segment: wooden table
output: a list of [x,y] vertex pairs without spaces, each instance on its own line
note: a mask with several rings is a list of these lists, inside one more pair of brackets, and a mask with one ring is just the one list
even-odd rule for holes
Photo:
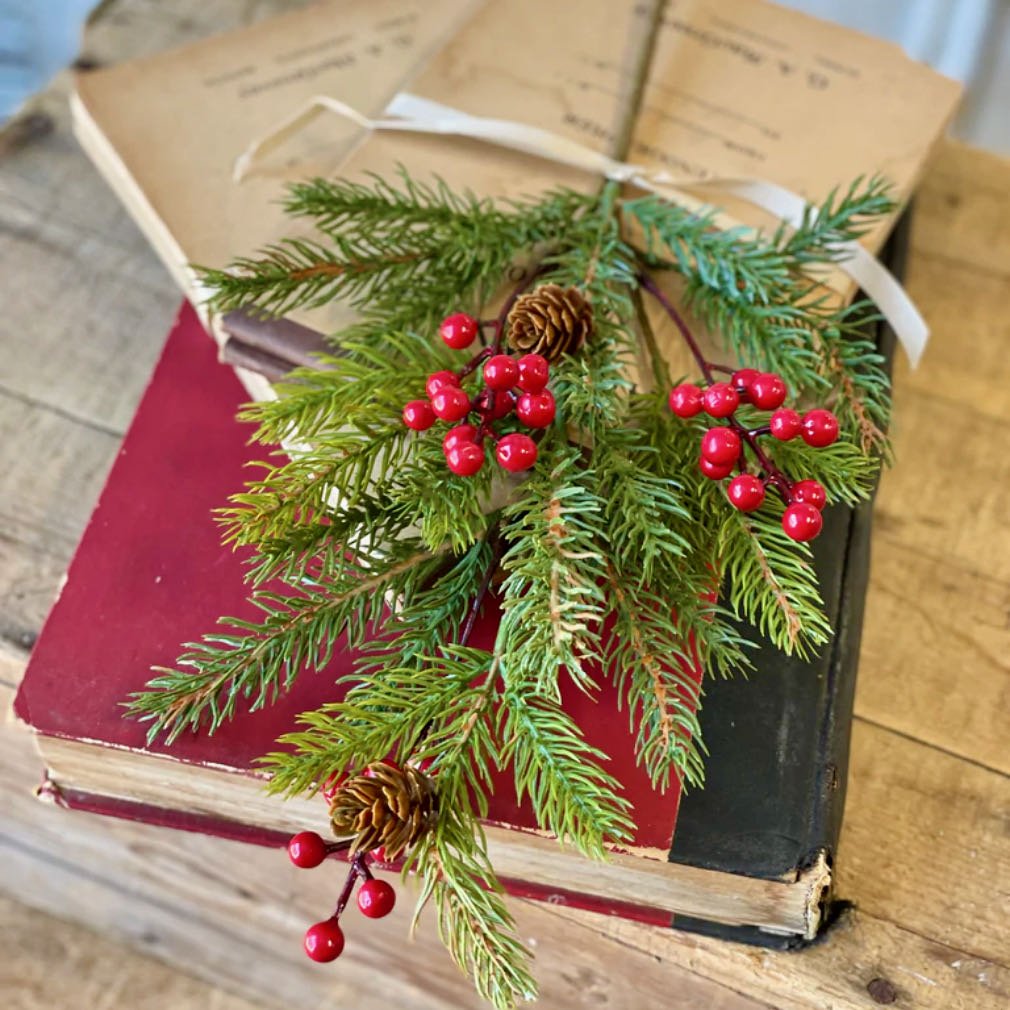
[[[907,284],[935,330],[927,361],[915,375],[897,365],[896,469],[886,477],[878,506],[874,564],[856,705],[849,801],[838,869],[838,893],[855,903],[822,943],[800,954],[775,953],[517,900],[520,933],[535,945],[545,1007],[853,1010],[889,1002],[898,1007],[979,1010],[1010,1006],[1010,664],[1010,457],[1004,446],[1010,407],[1010,163],[949,143],[938,154],[920,197]],[[166,273],[70,137],[63,80],[36,103],[38,116],[0,139],[0,237],[4,310],[0,387],[0,510],[0,702],[7,703],[150,370],[179,298]],[[443,1009],[477,1004],[426,928],[414,945],[402,945],[404,918],[355,932],[356,956],[327,971],[308,964],[298,951],[298,935],[319,911],[309,883],[272,851],[49,809],[30,797],[39,772],[26,735],[9,721],[0,728],[0,887],[24,902],[85,922],[255,999],[290,1006]],[[103,5],[88,38],[87,56],[112,61],[151,51],[273,12],[282,2],[114,0]]]

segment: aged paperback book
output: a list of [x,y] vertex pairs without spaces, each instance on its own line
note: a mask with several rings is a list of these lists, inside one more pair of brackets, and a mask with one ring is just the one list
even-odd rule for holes
[[[629,109],[631,71],[647,30],[646,6],[631,0],[583,0],[546,6],[533,0],[447,0],[421,5],[414,0],[324,2],[165,54],[79,75],[73,105],[76,135],[223,345],[230,331],[203,313],[201,289],[191,264],[220,267],[292,232],[280,206],[286,184],[314,176],[392,174],[401,163],[419,180],[437,174],[455,187],[494,197],[528,195],[562,184],[582,189],[599,185],[598,177],[539,158],[452,136],[368,135],[361,127],[332,113],[324,114],[257,160],[240,183],[232,178],[236,158],[316,95],[332,96],[375,119],[399,90],[475,115],[521,122],[608,154],[630,115],[635,120],[627,160],[650,170],[664,170],[683,184],[682,200],[718,204],[735,220],[758,226],[776,223],[768,215],[716,186],[719,181],[764,178],[818,203],[841,181],[879,172],[891,180],[899,204],[907,200],[959,97],[959,85],[904,55],[896,46],[760,0],[678,0],[663,18],[649,78],[638,110]],[[347,320],[346,309],[331,306],[293,320],[327,333]],[[263,353],[239,340],[230,357],[239,366],[262,363]],[[269,385],[250,368],[239,373],[256,399],[270,397]],[[878,251],[894,221],[885,221],[862,238],[869,250]]]

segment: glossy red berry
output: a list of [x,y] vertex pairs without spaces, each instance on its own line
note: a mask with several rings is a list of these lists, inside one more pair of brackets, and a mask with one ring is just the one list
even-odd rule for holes
[[313,960],[319,962],[330,962],[339,957],[344,947],[344,935],[337,921],[333,918],[314,924],[307,930],[304,939],[304,948],[307,955]]
[[385,916],[393,910],[396,897],[394,888],[386,881],[373,878],[365,881],[358,890],[357,901],[360,911],[369,918],[380,918]]
[[808,445],[819,448],[829,446],[837,440],[839,432],[839,422],[833,413],[825,409],[815,409],[809,411],[803,416],[802,425],[802,438]]
[[751,382],[748,390],[750,401],[758,408],[764,410],[774,410],[780,407],[784,401],[787,393],[785,384],[781,377],[773,373],[760,373]]
[[724,418],[733,413],[739,405],[739,396],[734,388],[729,383],[717,382],[708,387],[702,395],[702,404],[706,413],[715,418]]
[[498,441],[496,452],[497,460],[504,469],[510,472],[520,472],[533,466],[536,461],[538,452],[536,444],[530,436],[520,433],[514,433],[505,436]]
[[320,835],[311,831],[304,831],[296,834],[289,840],[287,849],[290,860],[296,866],[302,868],[313,868],[318,866],[325,860],[327,853],[326,843]]
[[719,464],[715,463],[703,456],[699,460],[699,468],[703,474],[711,479],[716,480],[729,476],[733,469],[735,463]]
[[823,523],[820,511],[812,505],[807,503],[793,503],[786,508],[782,520],[782,526],[787,536],[794,540],[801,542],[808,541],[816,537],[820,533]]
[[455,373],[447,370],[441,370],[431,374],[426,381],[426,393],[429,399],[440,389],[446,386],[459,386],[459,379]]
[[794,410],[787,408],[781,408],[774,411],[770,418],[769,423],[770,432],[773,437],[781,441],[788,441],[800,434],[802,427],[802,422],[799,414]]
[[670,409],[677,416],[683,418],[689,418],[698,414],[702,409],[702,392],[698,386],[688,383],[677,385],[670,393],[668,402]]
[[740,474],[732,479],[727,487],[727,495],[732,505],[743,512],[750,512],[759,508],[765,498],[765,489],[763,483],[756,476],[749,474]]
[[409,428],[416,431],[425,431],[435,423],[436,416],[430,403],[424,400],[414,400],[409,402],[404,406],[402,414],[404,424]]
[[505,354],[498,354],[493,356],[485,363],[483,371],[484,381],[489,388],[496,390],[509,390],[517,384],[520,376],[519,366],[515,359]]
[[486,418],[493,420],[501,419],[511,413],[515,406],[516,399],[511,391],[503,390],[488,390],[481,398],[478,407],[481,414]]
[[745,393],[749,392],[750,384],[757,378],[760,373],[756,370],[751,368],[740,369],[733,373],[731,381],[734,388]]
[[538,354],[533,353],[521,356],[518,360],[519,374],[518,387],[524,391],[532,393],[540,392],[546,385],[549,379],[549,364],[546,358]]
[[450,386],[444,386],[435,393],[431,400],[431,409],[438,418],[451,422],[462,420],[470,412],[470,400],[465,391],[458,387]]
[[556,404],[553,395],[547,390],[537,393],[523,393],[518,399],[516,407],[516,414],[520,421],[531,428],[545,428],[553,422],[556,412]]
[[447,432],[443,439],[443,450],[446,454],[455,446],[463,442],[474,442],[478,430],[472,425],[468,424],[464,424],[452,428]]
[[485,455],[483,447],[473,442],[461,441],[455,445],[445,454],[448,467],[455,474],[461,476],[472,476],[480,470],[485,460]]
[[440,325],[439,331],[443,340],[451,349],[464,349],[472,344],[477,334],[479,327],[477,320],[465,313],[455,313],[445,318]]
[[727,427],[716,427],[708,430],[702,438],[701,445],[701,451],[702,457],[717,465],[733,464],[738,459],[741,449],[741,443],[740,438],[736,431]]
[[809,504],[822,511],[826,504],[826,493],[824,488],[818,481],[811,479],[805,479],[794,484],[791,490],[790,497],[792,502]]

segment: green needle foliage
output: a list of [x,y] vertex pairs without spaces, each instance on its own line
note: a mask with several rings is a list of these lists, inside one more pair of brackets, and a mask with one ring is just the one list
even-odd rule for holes
[[[832,407],[841,420],[843,439],[823,451],[795,442],[766,445],[769,461],[794,479],[816,478],[833,502],[853,504],[870,495],[885,442],[889,390],[884,362],[864,333],[869,307],[832,305],[818,282],[849,242],[894,208],[882,180],[858,181],[809,211],[799,228],[769,234],[715,229],[711,216],[691,214],[654,196],[623,200],[615,183],[592,195],[560,190],[522,203],[498,203],[402,176],[396,184],[376,177],[364,184],[316,180],[291,188],[286,209],[314,226],[314,237],[286,240],[224,269],[203,271],[218,311],[239,307],[275,314],[345,300],[357,310],[357,322],[333,336],[333,351],[279,383],[277,400],[244,408],[264,446],[284,445],[219,515],[225,542],[251,551],[247,574],[255,617],[227,618],[130,700],[130,713],[149,722],[151,737],[207,729],[270,703],[306,671],[323,671],[337,648],[357,648],[355,671],[264,760],[274,793],[313,794],[329,781],[383,758],[424,764],[437,786],[437,820],[408,853],[406,870],[421,877],[421,907],[434,906],[442,939],[485,998],[502,1010],[534,995],[535,984],[488,858],[481,825],[495,773],[508,770],[545,830],[594,859],[634,836],[632,812],[606,761],[563,707],[565,692],[596,694],[607,679],[615,685],[640,764],[658,789],[702,784],[705,752],[698,721],[705,672],[722,677],[749,665],[738,617],[790,654],[808,655],[830,636],[808,550],[785,536],[773,496],[755,514],[740,514],[695,465],[705,421],[675,419],[665,405],[672,378],[648,330],[639,278],[673,271],[685,280],[688,308],[721,335],[728,358],[783,375],[794,399]],[[472,479],[448,472],[441,447],[444,424],[419,434],[404,427],[399,413],[433,372],[462,365],[435,335],[439,319],[461,309],[483,319],[497,310],[511,281],[518,292],[545,282],[579,289],[592,308],[594,326],[581,349],[551,365],[557,419],[538,435],[538,461],[520,480],[487,465]],[[469,644],[470,629],[494,588],[502,613],[491,652]],[[630,365],[644,357],[655,387],[636,385]],[[491,329],[498,342],[507,336],[507,311]],[[515,418],[505,418],[498,432],[519,430]],[[744,423],[761,424],[756,413],[740,410]]]

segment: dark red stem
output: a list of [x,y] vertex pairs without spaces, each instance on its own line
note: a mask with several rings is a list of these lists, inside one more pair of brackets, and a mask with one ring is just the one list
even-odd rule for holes
[[338,898],[337,904],[332,919],[338,919],[345,909],[349,901],[355,885],[359,878],[368,879],[372,876],[365,863],[365,854],[357,853],[352,859],[347,878]]

